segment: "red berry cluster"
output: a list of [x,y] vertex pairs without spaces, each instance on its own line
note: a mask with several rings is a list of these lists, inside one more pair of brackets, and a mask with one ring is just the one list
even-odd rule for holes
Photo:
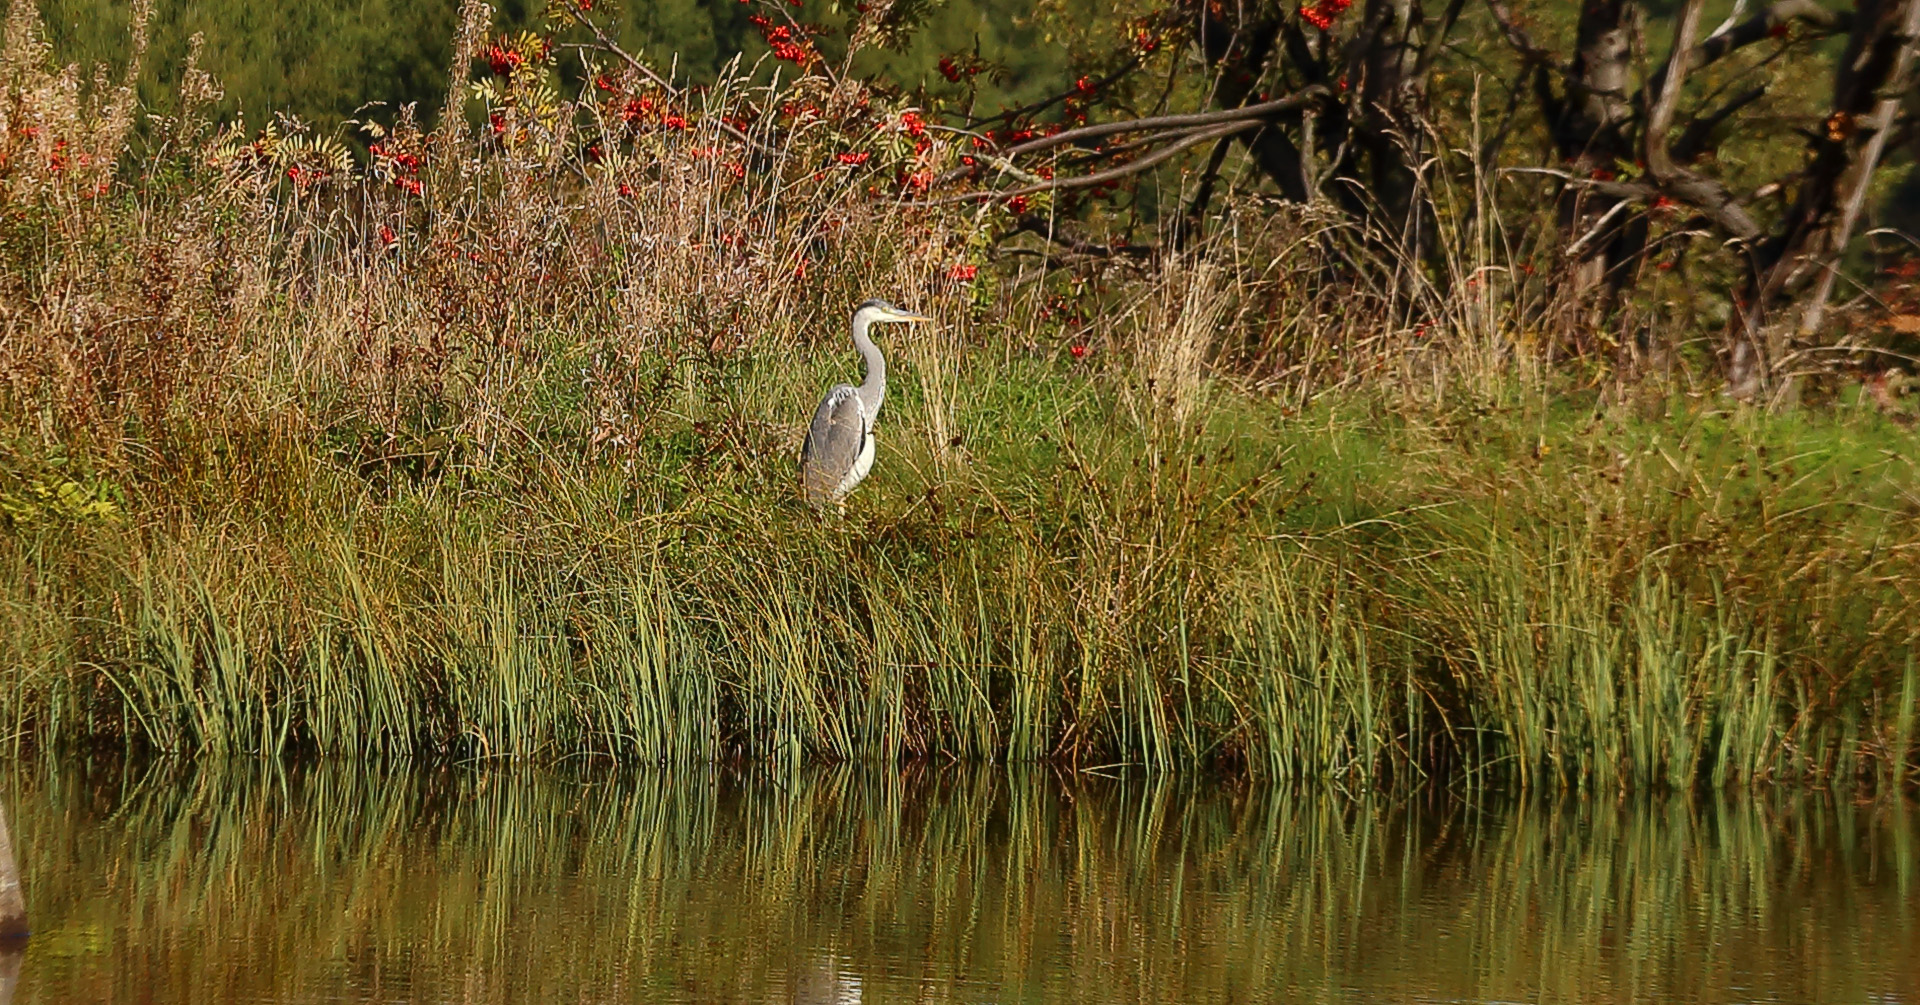
[[1340,15],[1351,7],[1353,0],[1316,0],[1312,5],[1300,7],[1299,12],[1301,17],[1322,31],[1329,30]]
[[774,25],[768,17],[756,14],[749,18],[750,23],[758,27],[776,59],[792,62],[801,67],[809,65],[814,60],[814,54],[805,36],[796,32],[791,25]]
[[497,76],[507,76],[527,62],[526,56],[508,44],[504,39],[500,42],[491,44],[484,54],[486,60],[492,73]]
[[963,77],[968,78],[976,76],[986,68],[979,59],[969,58],[963,62],[952,56],[941,56],[938,67],[944,77],[951,82],[959,82]]
[[627,99],[621,106],[618,114],[621,121],[628,126],[637,126],[648,120],[653,114],[655,102],[652,97],[644,95]]
[[369,145],[369,152],[373,160],[376,172],[385,177],[394,185],[413,195],[420,195],[424,187],[418,176],[422,161],[417,154],[396,150],[378,143]]

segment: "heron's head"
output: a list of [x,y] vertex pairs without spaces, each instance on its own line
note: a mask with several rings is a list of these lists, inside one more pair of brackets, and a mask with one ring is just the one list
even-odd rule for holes
[[933,318],[903,310],[882,299],[870,299],[857,306],[853,316],[854,325],[859,326],[863,321],[869,324],[877,322],[914,323],[919,322],[933,322]]

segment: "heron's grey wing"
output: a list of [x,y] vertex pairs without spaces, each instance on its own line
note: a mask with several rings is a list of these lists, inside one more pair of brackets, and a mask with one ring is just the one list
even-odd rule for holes
[[803,492],[809,502],[817,504],[831,501],[852,470],[863,446],[867,431],[865,408],[854,387],[840,384],[830,390],[815,412],[803,447],[801,468]]

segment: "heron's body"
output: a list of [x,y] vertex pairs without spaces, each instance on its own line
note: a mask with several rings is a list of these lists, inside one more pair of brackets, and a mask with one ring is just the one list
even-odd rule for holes
[[884,357],[869,336],[869,326],[876,321],[916,321],[929,319],[901,311],[882,301],[869,300],[854,312],[852,327],[853,340],[865,363],[866,372],[861,385],[839,384],[830,389],[813,416],[801,454],[801,488],[806,501],[817,508],[838,503],[871,472],[875,455],[874,429],[886,390],[886,366]]
[[831,389],[816,411],[803,447],[802,466],[803,490],[809,502],[817,506],[839,501],[871,471],[875,447],[874,427],[878,409],[869,410],[856,387],[842,384]]

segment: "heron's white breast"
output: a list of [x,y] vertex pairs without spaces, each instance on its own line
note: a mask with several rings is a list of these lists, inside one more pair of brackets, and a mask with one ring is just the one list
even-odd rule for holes
[[873,465],[875,454],[875,440],[870,428],[864,437],[861,449],[851,468],[837,490],[838,495],[849,492],[868,475]]

